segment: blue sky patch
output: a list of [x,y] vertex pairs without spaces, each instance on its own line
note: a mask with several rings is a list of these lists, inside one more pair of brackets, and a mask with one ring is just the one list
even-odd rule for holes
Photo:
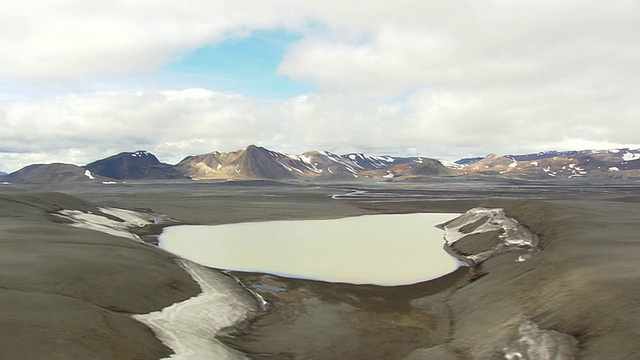
[[278,74],[277,69],[289,47],[295,42],[301,39],[302,35],[294,32],[281,30],[263,30],[252,32],[249,36],[241,38],[232,38],[222,43],[202,47],[165,66],[163,71],[172,75],[179,74],[183,75],[190,86],[197,86],[218,91],[233,91],[247,95],[272,98],[286,98],[310,92],[312,88],[309,84],[297,82],[285,76]]

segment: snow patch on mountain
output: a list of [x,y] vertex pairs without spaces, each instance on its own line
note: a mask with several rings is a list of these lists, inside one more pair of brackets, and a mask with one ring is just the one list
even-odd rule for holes
[[623,153],[621,156],[624,161],[631,161],[640,159],[640,151],[638,152],[626,151],[628,152]]
[[132,157],[139,157],[150,156],[151,154],[149,152],[145,151],[137,151],[131,154]]
[[[438,160],[442,165],[450,169],[461,169],[465,167],[465,166],[460,164],[443,160]],[[420,163],[424,162],[421,159]]]

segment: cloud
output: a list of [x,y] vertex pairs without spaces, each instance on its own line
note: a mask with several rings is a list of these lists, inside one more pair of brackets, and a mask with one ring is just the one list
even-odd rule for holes
[[[180,91],[111,92],[61,96],[56,98],[0,106],[0,169],[12,171],[33,162],[69,162],[81,165],[122,151],[149,150],[166,162],[175,163],[186,156],[214,151],[232,151],[250,144],[256,144],[291,153],[299,153],[312,149],[340,152],[362,151],[374,154],[419,155],[443,158],[451,160],[470,155],[482,155],[493,152],[502,154],[565,148],[569,145],[614,147],[637,143],[634,134],[640,133],[640,124],[631,120],[618,124],[614,121],[604,122],[598,116],[584,117],[579,100],[573,104],[539,103],[535,97],[525,104],[502,109],[494,106],[497,97],[507,102],[517,102],[519,95],[502,92],[478,95],[425,90],[403,99],[385,102],[356,96],[328,94],[302,95],[287,100],[267,101],[233,93],[215,92],[204,89],[187,89]],[[554,116],[543,120],[537,118],[540,110]],[[613,111],[618,104],[613,101],[604,112]]]
[[28,1],[6,0],[0,6],[0,76],[35,81],[81,81],[87,77],[156,70],[182,53],[194,50],[203,45],[219,42],[229,37],[245,36],[253,29],[272,28],[280,26],[295,28],[300,17],[292,15],[296,8],[287,1],[272,1],[222,0],[214,1],[198,0],[186,2],[133,0],[129,1],[94,0],[89,2],[80,0],[55,1],[43,0]]
[[352,91],[391,94],[425,88],[456,89],[535,86],[586,77],[585,82],[592,81],[589,85],[596,86],[630,73],[639,73],[635,65],[640,58],[640,44],[636,35],[640,18],[640,3],[630,1],[565,1],[561,2],[525,1],[438,2],[434,1],[421,6],[417,3],[384,13],[382,8],[366,25],[354,25],[360,36],[349,36],[352,26],[345,22],[331,31],[307,38],[295,45],[281,64],[280,71],[296,79],[315,82],[328,91]]
[[[105,0],[29,1],[6,0],[0,8],[0,169],[13,170],[30,162],[67,161],[81,164],[121,151],[144,149],[154,152],[165,161],[175,162],[185,155],[236,149],[254,143],[293,153],[315,148],[339,152],[360,151],[381,154],[415,154],[452,159],[495,152],[503,154],[555,149],[639,146],[640,119],[640,67],[640,2],[632,0],[487,1],[303,1],[200,0],[187,2],[135,0],[119,2]],[[299,31],[301,38],[288,49],[277,71],[295,80],[314,85],[315,91],[285,100],[269,100],[226,91],[213,85],[208,89],[193,89],[157,70],[171,61],[205,45],[245,36],[264,28]],[[98,88],[82,85],[103,79],[117,78],[119,82]],[[16,93],[35,88],[41,94],[22,101]],[[140,89],[125,83],[142,77],[148,83]]]

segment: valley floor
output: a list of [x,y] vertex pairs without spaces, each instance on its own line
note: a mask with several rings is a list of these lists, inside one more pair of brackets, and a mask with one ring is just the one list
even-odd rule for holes
[[[140,183],[112,186],[83,185],[50,187],[0,185],[0,298],[0,341],[1,357],[29,359],[114,358],[158,359],[171,353],[150,330],[129,315],[150,312],[199,294],[200,289],[171,255],[149,245],[90,230],[72,227],[51,213],[64,209],[96,212],[99,205],[165,214],[183,224],[214,224],[282,219],[317,219],[381,213],[463,212],[475,206],[500,207],[540,236],[541,252],[525,262],[515,262],[515,255],[507,253],[492,258],[473,270],[462,269],[440,279],[410,286],[386,288],[294,280],[259,274],[234,274],[272,303],[269,313],[218,336],[221,340],[255,358],[294,359],[494,359],[526,353],[528,344],[521,341],[527,324],[565,334],[577,341],[577,359],[639,359],[640,317],[640,189],[636,183],[610,185],[510,183],[352,184],[273,183],[257,182]],[[137,231],[142,238],[149,241],[162,227],[152,226]]]

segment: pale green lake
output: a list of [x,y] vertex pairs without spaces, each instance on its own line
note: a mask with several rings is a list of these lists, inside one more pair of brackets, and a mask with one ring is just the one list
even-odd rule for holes
[[461,264],[444,251],[444,232],[434,226],[454,218],[459,214],[441,213],[418,213],[394,215],[371,215],[328,220],[270,221],[209,226],[191,225],[169,227],[164,230],[159,239],[159,246],[178,255],[203,265],[220,269],[269,273],[282,276],[327,281],[390,286],[416,283],[440,277],[457,269]]

